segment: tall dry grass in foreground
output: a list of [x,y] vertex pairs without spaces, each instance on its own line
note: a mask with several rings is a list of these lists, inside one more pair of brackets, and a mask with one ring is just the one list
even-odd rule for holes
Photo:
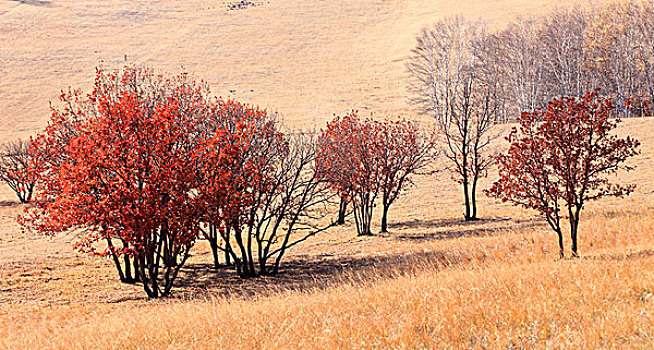
[[640,195],[628,205],[613,206],[621,201],[590,207],[582,223],[584,258],[557,260],[554,251],[543,250],[554,238],[541,227],[510,231],[491,236],[467,237],[426,244],[425,249],[444,253],[440,255],[413,255],[402,264],[413,263],[413,267],[402,272],[399,266],[381,264],[364,276],[351,272],[330,283],[317,283],[312,290],[280,292],[248,298],[151,302],[141,305],[119,305],[93,309],[60,306],[51,308],[41,316],[25,319],[20,332],[12,332],[12,324],[2,323],[0,346],[11,348],[104,348],[108,349],[269,348],[313,349],[336,348],[348,349],[425,348],[521,349],[620,348],[650,349],[654,347],[654,212],[650,196]]

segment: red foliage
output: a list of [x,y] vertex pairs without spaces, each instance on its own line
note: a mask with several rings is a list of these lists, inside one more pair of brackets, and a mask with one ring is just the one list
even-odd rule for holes
[[[278,163],[288,155],[288,145],[273,119],[266,111],[230,100],[225,101],[219,100],[211,116],[211,127],[222,131],[219,137],[210,138],[198,157],[201,180],[198,189],[198,197],[204,210],[203,219],[208,225],[207,230],[203,230],[205,237],[210,243],[214,256],[214,263],[218,266],[218,250],[223,249],[226,254],[226,261],[234,260],[237,270],[243,278],[258,275],[254,269],[254,260],[251,253],[251,244],[262,237],[254,237],[256,228],[257,211],[276,190],[276,175]],[[258,260],[264,260],[264,256],[260,254]],[[231,246],[233,240],[237,247]],[[225,246],[220,248],[221,241]]]
[[342,117],[338,116],[328,124],[319,139],[319,149],[318,166],[319,176],[327,180],[339,195],[352,201],[358,235],[371,235],[371,221],[375,200],[382,194],[384,214],[382,218],[382,231],[386,232],[386,215],[390,206],[400,194],[404,190],[412,183],[411,176],[425,169],[435,153],[434,143],[435,138],[433,133],[425,135],[420,133],[414,123],[404,120],[394,122],[386,121],[382,122],[369,119],[361,120],[355,110]]
[[612,121],[610,117],[614,110],[611,100],[599,98],[596,90],[580,98],[566,97],[552,100],[545,108],[531,112],[523,112],[519,119],[520,129],[513,129],[507,139],[511,143],[508,153],[499,157],[500,178],[487,193],[491,195],[514,204],[539,211],[559,237],[560,253],[563,257],[563,246],[560,220],[565,217],[569,220],[573,256],[577,255],[577,233],[581,210],[586,202],[606,196],[621,196],[630,194],[634,190],[634,185],[620,185],[609,182],[607,176],[621,169],[632,170],[623,163],[638,152],[639,142],[629,137],[621,138],[611,134],[619,120]]
[[413,176],[415,175],[431,173],[430,167],[431,163],[438,154],[436,144],[437,138],[435,132],[421,132],[414,122],[401,119],[396,121],[374,122],[378,137],[378,146],[376,150],[379,160],[378,164],[381,184],[382,213],[381,232],[387,232],[387,218],[389,208],[402,193],[413,184]]
[[[194,172],[195,148],[200,136],[196,127],[210,104],[205,98],[204,87],[188,81],[184,74],[168,80],[145,70],[127,66],[121,74],[98,71],[94,91],[85,97],[79,92],[64,93],[61,97],[66,106],[60,110],[54,109],[50,123],[44,132],[35,139],[33,148],[43,152],[45,161],[39,173],[40,189],[36,194],[34,206],[21,219],[23,226],[48,234],[79,228],[84,232],[75,246],[82,251],[113,257],[122,280],[126,282],[142,281],[146,292],[151,298],[167,295],[198,234],[200,211],[192,191],[196,187],[197,179]],[[106,241],[106,249],[98,250],[97,242]],[[120,267],[119,256],[124,256],[124,267]],[[132,264],[136,275],[131,277]]]

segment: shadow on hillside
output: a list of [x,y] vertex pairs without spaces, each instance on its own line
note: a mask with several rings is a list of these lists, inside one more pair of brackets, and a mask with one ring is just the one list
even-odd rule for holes
[[[307,291],[326,288],[344,283],[363,284],[377,278],[390,278],[408,274],[419,268],[430,267],[439,268],[445,266],[457,265],[470,261],[472,257],[464,257],[443,251],[418,251],[409,253],[358,257],[331,255],[303,256],[291,258],[282,263],[279,274],[275,276],[264,276],[248,279],[240,279],[232,268],[215,269],[212,264],[189,264],[183,269],[174,292],[177,298],[188,299],[199,299],[217,297],[231,298],[236,297],[253,297],[283,291]],[[512,229],[534,227],[543,225],[541,221],[527,219],[490,218],[469,222],[453,220],[412,221],[407,223],[395,224],[395,228],[400,227],[418,227],[445,228],[449,230],[437,232],[411,234],[407,233],[397,234],[390,233],[387,237],[402,240],[431,240],[448,239],[469,236],[477,237],[502,234]],[[481,227],[492,222],[505,222],[492,228]]]
[[0,207],[18,207],[22,205],[20,202],[16,201],[4,200],[0,200]]
[[11,1],[17,2],[21,4],[36,6],[41,7],[52,7],[54,6],[51,0],[13,0]]
[[[309,258],[297,258],[282,263],[279,274],[275,276],[263,276],[245,280],[238,278],[234,270],[227,268],[214,269],[212,264],[192,264],[185,267],[178,281],[175,296],[184,299],[190,298],[195,299],[218,297],[230,298],[235,297],[248,297],[259,296],[284,291],[308,291],[325,289],[342,283],[363,284],[377,278],[402,276],[425,266],[432,266],[436,269],[440,267],[460,264],[470,260],[437,251],[429,251],[380,256],[353,257],[313,256]],[[392,265],[392,269],[386,268]]]
[[[513,229],[523,229],[543,226],[545,224],[541,220],[525,219],[497,218],[486,218],[473,221],[468,221],[456,219],[424,220],[415,220],[399,223],[388,227],[398,228],[437,229],[447,228],[446,230],[411,233],[390,234],[389,236],[395,239],[402,240],[424,241],[433,240],[454,239],[462,237],[481,237],[495,235],[502,232]],[[490,223],[506,223],[493,227],[484,227]]]

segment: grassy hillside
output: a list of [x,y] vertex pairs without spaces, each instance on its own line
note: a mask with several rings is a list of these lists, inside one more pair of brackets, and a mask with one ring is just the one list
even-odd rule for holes
[[404,84],[404,62],[415,43],[415,35],[420,27],[456,13],[471,18],[481,17],[498,26],[518,16],[538,15],[561,4],[574,5],[568,1],[549,1],[501,0],[492,2],[475,0],[453,2],[442,0],[336,0],[267,0],[261,6],[226,12],[229,1],[115,1],[5,0],[0,3],[0,140],[28,135],[42,128],[48,117],[48,101],[56,101],[62,87],[89,88],[92,82],[95,67],[117,68],[123,64],[125,56],[131,61],[171,73],[179,72],[181,66],[210,83],[215,93],[263,105],[281,113],[292,126],[308,127],[315,123],[319,127],[333,114],[356,108],[366,113],[412,115],[407,109]]
[[[14,219],[23,209],[4,185],[0,190],[0,348],[198,349],[202,348],[377,349],[395,348],[498,349],[654,349],[654,118],[626,120],[617,132],[640,139],[642,153],[630,162],[637,171],[620,175],[618,180],[639,185],[630,197],[591,203],[583,213],[580,231],[581,258],[559,260],[555,234],[532,212],[504,205],[480,195],[480,222],[463,222],[461,191],[444,172],[419,179],[413,189],[390,209],[389,233],[357,238],[352,224],[334,228],[292,249],[280,275],[240,281],[232,271],[213,270],[211,253],[205,242],[200,242],[182,272],[172,299],[147,301],[141,287],[119,284],[112,262],[72,252],[73,235],[46,238],[20,230]],[[97,64],[114,69],[128,59],[173,73],[182,65],[210,83],[216,94],[234,97],[279,111],[288,125],[299,127],[319,126],[333,114],[357,107],[365,113],[414,115],[405,103],[404,65],[418,28],[451,14],[485,18],[498,26],[517,16],[537,15],[565,2],[513,0],[483,1],[399,0],[270,0],[257,7],[227,12],[227,1],[0,1],[0,141],[31,134],[45,125],[49,100],[55,100],[61,87],[89,87]],[[483,189],[495,179],[492,172]],[[494,147],[505,147],[500,139]],[[510,125],[497,128],[504,133]]]
[[622,181],[638,184],[637,192],[628,198],[606,200],[591,204],[583,214],[580,239],[582,259],[558,260],[556,238],[543,221],[528,212],[481,198],[481,221],[468,223],[461,220],[462,207],[457,188],[444,173],[423,179],[391,210],[390,233],[371,237],[355,237],[352,225],[333,229],[294,249],[280,276],[241,281],[231,271],[212,271],[209,248],[201,243],[183,271],[173,300],[147,302],[140,287],[120,284],[110,262],[70,252],[71,235],[50,239],[20,233],[10,220],[21,208],[8,204],[2,208],[0,246],[0,347],[19,348],[309,348],[489,348],[651,348],[654,344],[654,186],[651,177],[654,155],[654,119],[636,119],[623,122],[617,131],[641,139],[643,153],[631,162],[638,170],[621,176]]

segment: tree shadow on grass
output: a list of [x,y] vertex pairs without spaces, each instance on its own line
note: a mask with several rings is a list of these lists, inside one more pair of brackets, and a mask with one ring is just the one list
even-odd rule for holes
[[272,276],[263,276],[247,279],[240,279],[234,270],[226,267],[215,269],[212,264],[192,264],[185,266],[174,290],[174,297],[184,299],[223,298],[230,299],[235,297],[242,298],[258,297],[286,291],[309,291],[326,289],[342,283],[360,285],[379,278],[391,278],[401,276],[426,267],[438,268],[462,263],[471,260],[453,256],[439,251],[424,251],[400,254],[359,257],[339,257],[327,256],[297,257],[282,263],[279,274]]
[[[245,298],[265,295],[286,291],[308,291],[325,289],[342,283],[363,284],[379,278],[391,278],[407,274],[427,266],[437,268],[459,264],[470,261],[472,257],[464,257],[443,251],[430,251],[426,250],[395,254],[381,254],[361,257],[325,255],[299,256],[290,257],[281,264],[279,274],[272,276],[263,276],[247,279],[240,279],[232,268],[224,267],[215,270],[212,264],[189,264],[183,268],[173,293],[175,298],[190,299],[197,299],[221,297],[229,299],[234,297]],[[477,237],[503,234],[513,229],[521,229],[545,225],[542,221],[530,219],[489,218],[481,220],[467,221],[454,219],[421,221],[417,220],[393,224],[392,228],[418,228],[445,229],[440,231],[412,233],[389,234],[383,237],[401,240],[423,241],[451,239],[462,237]]]
[[[504,233],[510,230],[531,228],[545,226],[544,220],[524,219],[516,219],[500,217],[468,221],[457,219],[421,220],[415,220],[399,223],[389,227],[397,228],[430,229],[414,233],[407,233],[391,234],[388,236],[398,240],[425,241],[435,240],[454,239],[464,237],[480,237],[491,236]],[[487,227],[489,224],[497,224],[492,227]]]
[[27,5],[42,7],[52,7],[55,5],[49,0],[12,0],[12,1]]
[[6,200],[0,200],[0,208],[16,208],[22,206],[23,204],[18,201]]
[[[427,268],[439,269],[444,267],[460,265],[471,261],[473,257],[456,254],[445,251],[425,250],[394,254],[380,254],[365,256],[343,256],[327,254],[290,257],[283,262],[277,275],[244,279],[240,279],[232,267],[215,268],[211,263],[189,263],[183,267],[173,289],[172,299],[185,300],[201,300],[263,297],[280,292],[291,291],[304,292],[327,289],[338,285],[347,284],[362,285],[381,278],[394,278]],[[491,218],[476,221],[450,220],[413,221],[395,224],[394,228],[402,227],[444,229],[436,232],[404,233],[398,234],[392,233],[382,236],[386,238],[422,241],[452,239],[466,236],[475,237],[503,234],[512,229],[534,227],[544,225],[541,221],[528,219]],[[494,227],[488,227],[489,223],[495,223]]]

